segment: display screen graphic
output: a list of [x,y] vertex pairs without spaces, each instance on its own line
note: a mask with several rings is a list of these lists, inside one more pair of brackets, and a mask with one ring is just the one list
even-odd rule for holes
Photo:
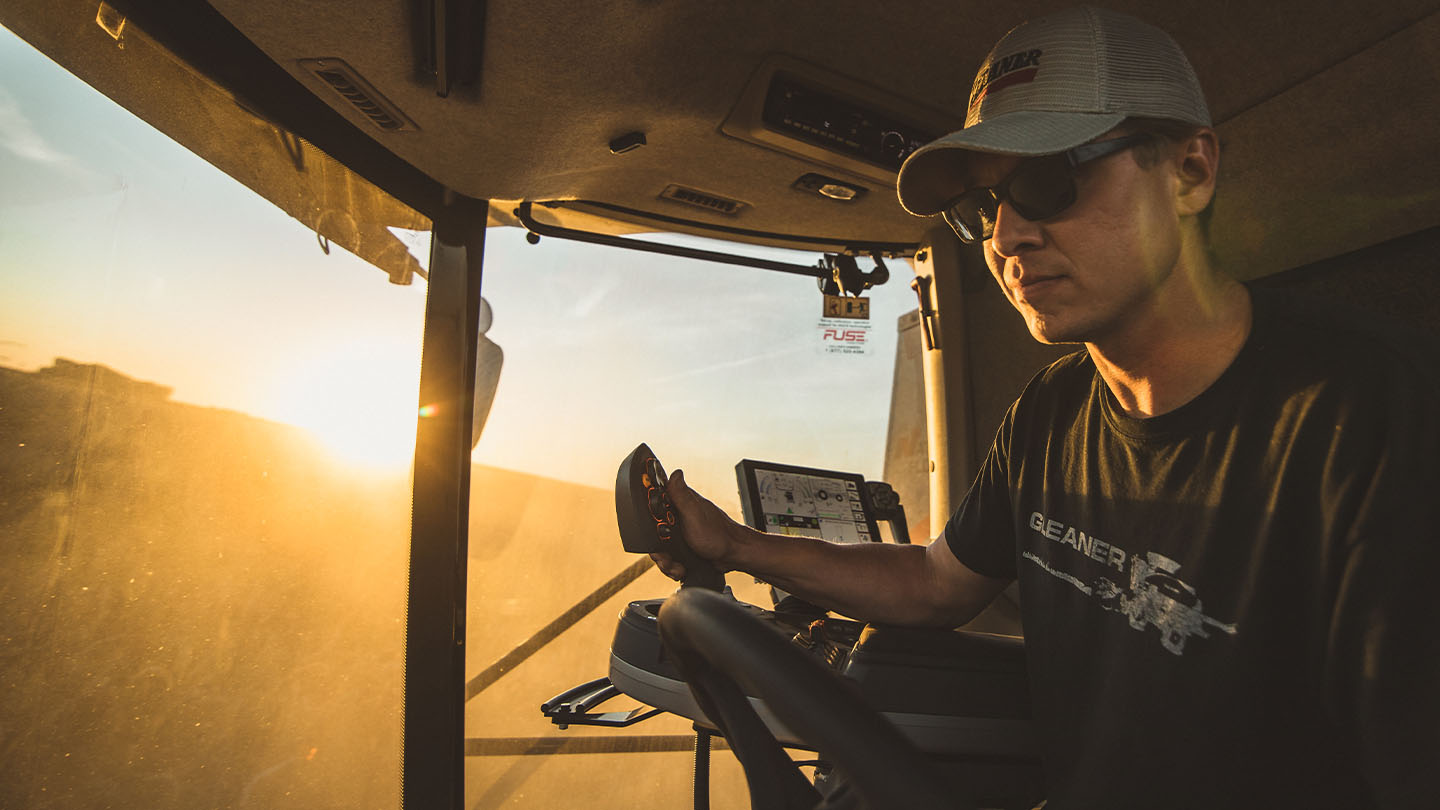
[[745,460],[736,465],[746,522],[754,528],[774,534],[820,538],[831,542],[850,543],[878,541],[879,536],[863,493],[863,477],[854,474]]

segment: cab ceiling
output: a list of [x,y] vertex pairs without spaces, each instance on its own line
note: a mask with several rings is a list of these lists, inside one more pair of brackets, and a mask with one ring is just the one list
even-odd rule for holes
[[[590,200],[736,227],[881,241],[916,241],[926,224],[900,210],[891,185],[848,171],[840,161],[801,157],[722,133],[721,127],[759,67],[776,54],[814,66],[840,89],[863,84],[894,103],[891,108],[960,123],[973,74],[990,45],[1016,22],[1065,5],[1051,2],[770,2],[713,3],[636,0],[598,4],[558,0],[488,3],[485,14],[477,84],[439,97],[417,54],[417,3],[394,0],[357,4],[344,0],[214,0],[213,5],[262,50],[390,151],[446,186],[470,196],[498,200]],[[1353,249],[1440,223],[1439,177],[1432,136],[1440,127],[1440,38],[1435,1],[1277,0],[1269,3],[1111,3],[1172,32],[1196,65],[1226,146],[1225,180],[1216,216],[1222,251],[1259,267],[1239,271],[1244,277]],[[358,115],[302,67],[301,59],[340,57],[416,124],[413,131],[384,133]],[[737,214],[712,213],[659,198],[672,183],[745,203]],[[820,172],[869,190],[855,202],[837,202],[792,186],[806,172]],[[643,131],[648,145],[617,156],[607,146],[617,135]],[[1305,231],[1269,221],[1279,216],[1322,228]],[[1383,200],[1383,211],[1356,208]]]
[[[385,185],[369,153],[464,195],[497,201],[491,220],[506,224],[517,201],[585,200],[726,227],[877,242],[918,242],[930,222],[904,214],[894,196],[893,174],[811,146],[801,154],[772,139],[762,143],[722,131],[758,70],[776,60],[806,67],[807,77],[840,97],[865,98],[873,109],[945,127],[961,122],[973,73],[991,44],[1016,22],[1069,4],[1059,3],[795,1],[758,0],[730,3],[624,0],[601,4],[541,0],[480,3],[484,30],[464,53],[478,60],[478,81],[441,97],[425,68],[423,12],[437,0],[212,0],[210,5],[259,51],[226,51],[232,69],[259,75],[278,66],[341,122],[349,167]],[[1440,224],[1440,164],[1433,145],[1440,126],[1440,0],[1225,3],[1187,1],[1147,4],[1131,1],[1108,3],[1172,32],[1196,65],[1221,134],[1225,154],[1213,228],[1217,253],[1237,276],[1251,277],[1343,253]],[[413,128],[384,132],[306,68],[314,59],[342,60]],[[166,42],[204,50],[186,30],[198,0],[122,0],[118,5],[176,21]],[[815,171],[866,190],[850,203],[794,188],[797,178]],[[722,213],[660,198],[672,184],[744,203],[737,213]],[[268,77],[237,88],[259,104],[283,90]],[[612,155],[610,141],[629,132],[644,132],[646,146]],[[587,227],[615,232],[636,230],[635,224],[586,218]],[[59,52],[84,53],[83,41],[56,33]],[[309,115],[285,123],[307,138]],[[185,117],[185,111],[151,110],[150,118]]]

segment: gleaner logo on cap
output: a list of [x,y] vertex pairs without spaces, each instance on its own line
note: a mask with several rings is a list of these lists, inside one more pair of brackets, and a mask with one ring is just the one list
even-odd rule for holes
[[1041,49],[1032,49],[1007,56],[992,63],[978,74],[972,90],[969,105],[971,111],[990,94],[1018,84],[1028,83],[1034,80],[1038,71],[1038,62],[1042,54]]

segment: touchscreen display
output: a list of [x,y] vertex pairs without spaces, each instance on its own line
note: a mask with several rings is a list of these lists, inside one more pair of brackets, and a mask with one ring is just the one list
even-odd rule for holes
[[754,528],[775,534],[821,538],[831,542],[848,543],[879,541],[877,530],[863,493],[863,479],[860,475],[746,460],[736,466],[746,523]]

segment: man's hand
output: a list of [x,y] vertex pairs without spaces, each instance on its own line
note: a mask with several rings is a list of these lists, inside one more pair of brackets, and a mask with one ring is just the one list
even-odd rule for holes
[[[733,568],[732,560],[743,528],[712,502],[697,493],[685,483],[683,471],[677,469],[669,476],[666,491],[677,513],[683,539],[698,556],[712,561],[722,573]],[[680,580],[685,574],[684,565],[664,553],[653,553],[649,555],[660,570],[673,579]]]

